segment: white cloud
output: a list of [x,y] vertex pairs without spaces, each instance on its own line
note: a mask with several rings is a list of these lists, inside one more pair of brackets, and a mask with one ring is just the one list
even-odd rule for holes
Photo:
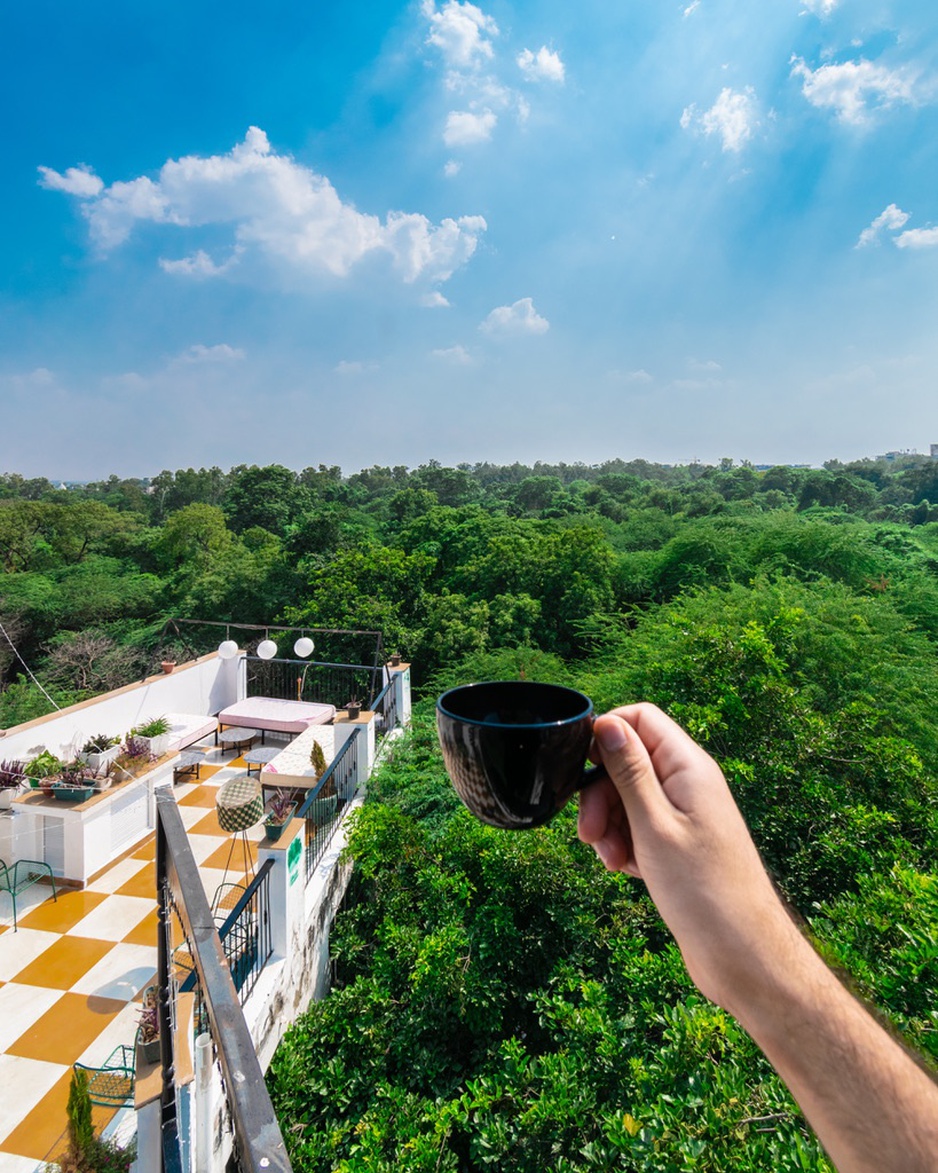
[[426,42],[439,48],[447,63],[458,68],[471,68],[493,57],[492,42],[487,38],[497,36],[499,31],[495,20],[472,3],[448,0],[438,12],[434,0],[424,0],[422,11],[430,23],[431,29]]
[[723,152],[739,152],[749,140],[758,124],[755,94],[750,86],[744,91],[733,91],[730,87],[725,87],[709,110],[698,116],[694,104],[684,109],[680,121],[681,127],[688,130],[695,122],[702,132],[709,136],[717,133],[722,140]]
[[432,290],[421,298],[421,305],[428,308],[442,308],[449,307],[450,303],[446,297],[438,290]]
[[896,204],[892,203],[863,230],[858,239],[856,247],[864,247],[877,241],[883,230],[896,231],[904,226],[909,218],[909,214],[901,210]]
[[38,367],[25,374],[15,374],[4,376],[4,380],[15,389],[22,390],[46,388],[56,385],[57,380],[52,371],[44,367]]
[[810,12],[823,17],[829,16],[837,6],[838,0],[804,0],[806,11]]
[[469,145],[489,140],[497,123],[497,117],[490,109],[478,114],[467,111],[460,112],[452,111],[448,114],[444,135],[444,142],[448,147]]
[[701,0],[693,0],[683,11],[683,15],[685,18],[689,16],[700,6]]
[[817,70],[812,70],[801,58],[791,57],[791,76],[801,77],[803,95],[816,108],[833,110],[842,122],[859,125],[866,121],[868,107],[887,108],[898,103],[914,103],[916,75],[906,67],[893,70],[864,59],[820,66]]
[[159,265],[164,272],[173,275],[189,276],[196,278],[221,276],[236,265],[243,249],[236,248],[229,259],[221,264],[216,264],[204,250],[199,249],[192,255],[175,260],[160,258]]
[[447,162],[444,167],[444,176],[448,178],[453,178],[459,173],[462,167],[462,163],[456,160],[447,160]]
[[653,382],[653,376],[643,368],[630,371],[623,371],[619,369],[613,369],[606,372],[606,378],[612,382],[621,384],[642,385],[646,385]]
[[532,334],[539,335],[547,332],[549,328],[549,321],[538,314],[534,307],[532,298],[528,297],[518,300],[510,306],[501,306],[492,310],[480,325],[480,330],[490,334],[515,335]]
[[938,228],[930,228],[926,229],[912,229],[901,233],[895,240],[896,247],[918,249],[938,246]]
[[83,198],[90,198],[98,195],[104,187],[103,182],[91,169],[84,165],[67,168],[63,175],[50,168],[42,166],[38,168],[41,175],[40,185],[46,189],[62,191]]
[[[191,156],[165,162],[155,182],[145,177],[104,187],[81,205],[94,242],[104,251],[124,243],[140,221],[188,227],[230,225],[236,254],[250,253],[308,272],[325,271],[344,278],[355,264],[368,255],[386,253],[406,283],[420,278],[442,282],[471,257],[487,224],[481,216],[466,216],[434,224],[419,213],[389,212],[384,222],[343,202],[329,180],[286,156],[272,151],[264,131],[252,126],[243,141],[224,156]],[[164,271],[203,276],[216,275],[228,266],[216,266],[206,254],[197,252],[181,261],[163,261]]]
[[[443,129],[443,142],[449,148],[470,148],[491,140],[502,115],[513,115],[519,124],[525,124],[530,112],[529,103],[519,90],[504,83],[499,76],[499,67],[492,39],[498,36],[498,28],[494,20],[475,5],[449,0],[438,10],[434,0],[423,0],[421,11],[431,24],[427,43],[440,49],[444,64],[443,87],[448,96],[449,111]],[[564,81],[564,67],[559,55],[544,46],[537,53],[524,49],[515,59],[530,80]],[[444,174],[450,178],[457,173],[457,163],[451,159],[444,167]]]
[[530,49],[524,49],[516,58],[517,64],[526,78],[531,81],[550,81],[563,84],[565,77],[565,69],[559,54],[550,50],[546,46],[542,46],[535,55]]
[[452,347],[435,349],[431,353],[432,357],[458,365],[469,365],[472,361],[471,356],[465,347],[458,344]]
[[687,359],[687,367],[691,372],[711,375],[722,371],[722,365],[714,360],[701,360],[694,358]]
[[202,344],[195,344],[179,355],[173,361],[173,365],[182,365],[206,363],[224,363],[242,361],[245,357],[245,353],[242,349],[232,347],[226,344],[219,344],[212,346],[206,346]]

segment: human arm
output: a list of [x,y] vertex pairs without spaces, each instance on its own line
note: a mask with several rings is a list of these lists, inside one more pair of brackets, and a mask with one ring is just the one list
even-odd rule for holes
[[594,848],[607,867],[641,877],[678,943],[692,979],[704,994],[734,1015],[757,1042],[791,1090],[839,1170],[914,1173],[938,1170],[938,1086],[846,989],[812,949],[775,891],[719,767],[688,735],[656,707],[644,704],[624,707],[596,719],[593,752],[610,777],[583,790],[580,801],[579,835]]

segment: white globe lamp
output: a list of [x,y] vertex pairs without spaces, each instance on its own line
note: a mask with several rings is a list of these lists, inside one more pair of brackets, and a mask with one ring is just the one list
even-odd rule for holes
[[296,640],[294,647],[294,651],[298,658],[306,658],[312,654],[315,646],[314,641],[308,637],[304,636]]
[[257,647],[257,654],[261,659],[270,660],[275,656],[277,651],[277,644],[272,640],[268,638],[259,643]]
[[218,646],[218,656],[224,660],[230,660],[236,656],[238,651],[238,645],[234,640],[226,639]]

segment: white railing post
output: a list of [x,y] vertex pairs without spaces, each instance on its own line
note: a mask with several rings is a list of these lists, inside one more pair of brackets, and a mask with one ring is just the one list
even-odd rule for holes
[[304,906],[305,866],[303,851],[304,837],[304,820],[293,818],[278,840],[272,843],[265,838],[258,844],[258,868],[270,858],[274,865],[268,874],[268,896],[272,946],[274,957],[283,959],[291,966],[295,950],[302,949]]
[[412,707],[410,664],[402,664],[396,665],[388,665],[388,670],[395,689],[398,718],[402,727],[410,724]]
[[345,713],[339,712],[334,720],[334,757],[338,757],[341,750],[355,729],[361,730],[350,752],[353,758],[348,793],[353,794],[366,783],[374,764],[376,748],[375,727],[375,713],[363,710],[357,718],[351,721]]

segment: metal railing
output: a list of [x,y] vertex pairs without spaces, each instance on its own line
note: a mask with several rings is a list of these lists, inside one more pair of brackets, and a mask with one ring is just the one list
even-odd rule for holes
[[378,742],[382,740],[401,723],[398,708],[398,694],[393,677],[387,683],[371,704],[371,708],[375,714],[375,735]]
[[248,696],[265,696],[280,699],[333,704],[340,708],[349,700],[356,698],[366,707],[381,682],[382,668],[372,665],[346,664],[287,659],[263,659],[249,655],[246,659]]
[[[245,1022],[232,974],[172,790],[160,787],[156,791],[156,856],[159,928],[157,975],[162,1077],[160,1108],[163,1170],[173,1173],[183,1168],[177,1116],[174,1049],[175,995],[173,976],[174,920],[178,922],[188,947],[219,1066],[233,1133],[234,1167],[244,1173],[292,1173],[287,1150],[269,1097],[251,1035]],[[246,893],[221,928],[238,923],[255,897]],[[267,874],[262,867],[258,880],[263,876],[265,888]]]
[[315,788],[311,789],[297,812],[297,817],[305,819],[306,857],[306,877],[309,882],[324,852],[333,830],[355,793],[353,785],[356,743],[362,732],[361,727],[355,727],[322,776]]
[[250,996],[273,951],[269,898],[269,874],[273,866],[273,859],[266,859],[256,876],[219,928],[218,933],[242,1008]]

